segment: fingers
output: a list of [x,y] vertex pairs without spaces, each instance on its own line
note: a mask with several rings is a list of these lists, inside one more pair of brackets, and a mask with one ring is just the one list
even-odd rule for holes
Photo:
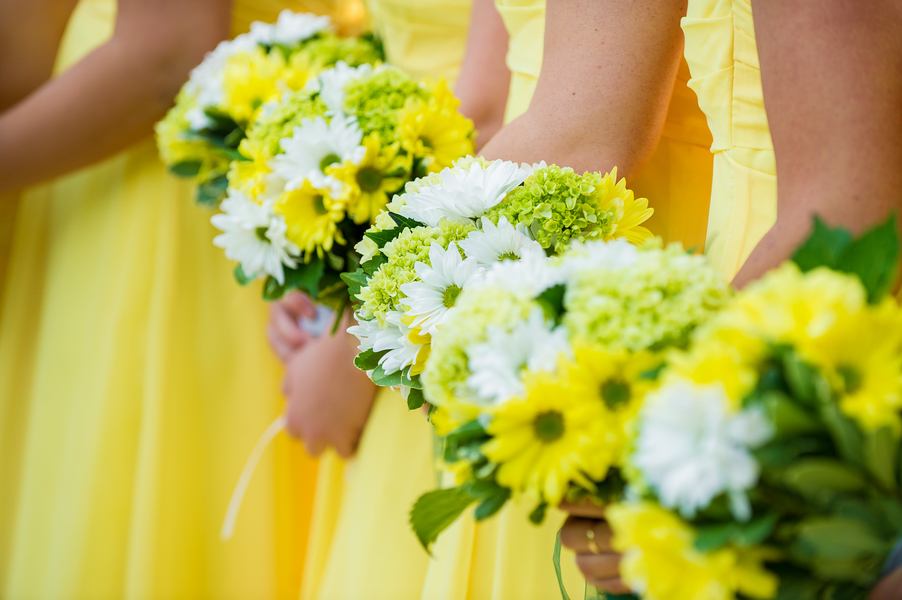
[[611,546],[612,532],[608,524],[603,521],[570,516],[566,521],[561,531],[561,544],[579,554],[583,553],[594,554],[595,548],[590,548],[589,536],[587,532],[590,528],[594,533],[594,540],[600,553],[614,552]]
[[271,305],[270,310],[270,318],[269,323],[272,328],[274,334],[285,344],[293,349],[297,349],[304,345],[310,339],[310,335],[303,330],[298,323],[297,319],[284,302],[276,302]]
[[[288,342],[284,340],[276,330],[273,324],[269,323],[267,326],[267,339],[271,348],[278,358],[283,364],[287,363],[294,349]],[[283,394],[285,389],[283,385]]]
[[633,592],[629,587],[625,585],[619,577],[611,579],[598,580],[598,579],[587,578],[587,582],[602,591],[612,594],[629,594]]
[[610,553],[612,554],[578,554],[576,557],[576,563],[588,581],[597,587],[601,587],[596,582],[606,582],[620,578],[620,569],[621,555]]
[[604,507],[594,503],[590,500],[586,500],[576,503],[569,503],[565,502],[560,504],[559,508],[563,511],[569,513],[574,516],[599,519],[604,519]]
[[313,319],[316,317],[316,308],[310,299],[304,294],[297,292],[293,292],[283,297],[280,301],[288,312],[296,319],[302,318]]

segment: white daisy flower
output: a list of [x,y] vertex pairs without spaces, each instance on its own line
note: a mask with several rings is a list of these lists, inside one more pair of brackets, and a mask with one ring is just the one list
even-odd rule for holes
[[526,227],[519,223],[515,228],[505,217],[501,216],[497,225],[484,216],[481,220],[482,229],[468,233],[467,239],[461,241],[460,246],[464,251],[467,257],[475,259],[480,266],[486,268],[491,267],[500,261],[524,259],[528,255],[545,257],[545,253],[540,244],[531,238]]
[[292,137],[281,139],[280,144],[284,152],[270,160],[269,165],[277,176],[285,179],[285,190],[292,190],[300,188],[305,180],[309,180],[317,188],[333,187],[335,197],[341,193],[341,183],[323,172],[327,165],[348,160],[357,165],[365,158],[366,148],[360,145],[363,135],[358,126],[355,118],[337,115],[328,122],[322,117],[303,119],[301,126],[295,127]]
[[527,252],[519,261],[504,261],[495,264],[484,272],[477,285],[488,286],[498,286],[523,298],[533,299],[552,286],[565,283],[565,273],[553,262],[542,253]]
[[581,243],[574,243],[560,261],[561,267],[568,278],[580,272],[597,269],[617,269],[631,266],[639,260],[640,252],[636,246],[623,239],[608,241],[593,241]]
[[300,252],[298,247],[286,238],[287,227],[282,217],[274,213],[270,203],[258,204],[233,188],[219,206],[223,212],[212,216],[211,223],[218,229],[224,232],[214,238],[213,244],[224,249],[227,258],[239,262],[246,276],[256,278],[271,275],[281,284],[284,280],[284,266],[297,267],[292,255],[297,256]]
[[326,106],[330,114],[336,114],[341,113],[344,102],[345,94],[344,88],[351,81],[374,74],[373,66],[369,64],[364,64],[357,67],[350,67],[343,61],[338,61],[334,67],[324,71],[306,83],[304,90],[311,92],[319,92],[319,96]]
[[530,164],[526,163],[521,163],[520,167],[528,172],[530,176],[535,173],[535,171],[548,167],[547,162],[543,160],[538,163],[534,163]]
[[552,323],[546,319],[541,309],[536,308],[526,321],[518,323],[511,331],[492,325],[486,329],[487,341],[467,348],[468,364],[471,373],[466,383],[485,404],[500,404],[514,397],[523,395],[526,391],[523,379],[524,372],[555,372],[561,356],[572,357],[572,351],[565,330],[561,327],[553,328]]
[[730,409],[730,401],[722,385],[699,386],[685,381],[678,381],[651,394],[645,400],[640,417],[638,434],[632,462],[642,473],[646,482],[656,491],[663,506],[678,509],[684,517],[691,518],[721,493],[727,493],[734,516],[743,522],[751,517],[751,510],[746,491],[757,483],[759,466],[751,451],[767,442],[773,435],[773,428],[763,411],[756,407],[734,412]]
[[514,163],[497,160],[485,167],[478,161],[470,165],[469,169],[447,168],[439,173],[440,182],[424,185],[406,198],[406,204],[399,209],[402,215],[434,227],[443,219],[465,223],[481,217],[490,209],[502,201],[511,190],[523,183],[529,173]]
[[230,57],[241,52],[248,52],[253,51],[257,44],[249,34],[243,34],[230,41],[223,41],[212,51],[207,54],[202,62],[191,71],[188,81],[185,86],[187,93],[195,98],[199,108],[193,114],[193,118],[189,116],[193,129],[198,130],[208,127],[211,123],[202,112],[206,108],[219,106],[223,102],[225,93],[223,84],[225,67]]
[[391,311],[386,315],[384,327],[375,333],[372,342],[372,350],[376,352],[388,351],[380,358],[379,363],[387,374],[398,372],[409,366],[415,365],[419,354],[424,345],[411,340],[411,334],[417,332],[402,322],[403,313],[396,311]]
[[251,23],[250,36],[259,43],[268,45],[277,44],[288,46],[293,46],[312,37],[321,31],[329,29],[332,23],[328,16],[320,16],[310,13],[295,13],[285,8],[279,15],[277,22],[272,24],[260,22]]
[[435,335],[439,326],[443,323],[447,314],[453,307],[459,294],[479,277],[482,272],[475,259],[468,258],[463,260],[456,244],[452,242],[446,251],[438,242],[432,242],[429,252],[430,265],[419,261],[414,266],[419,281],[402,284],[399,289],[407,296],[402,302],[408,307],[404,314],[413,318],[412,325],[431,335]]
[[365,320],[360,318],[359,314],[355,313],[355,317],[357,325],[349,327],[347,331],[358,339],[359,343],[358,348],[361,352],[372,349],[375,343],[376,336],[381,330],[377,320]]

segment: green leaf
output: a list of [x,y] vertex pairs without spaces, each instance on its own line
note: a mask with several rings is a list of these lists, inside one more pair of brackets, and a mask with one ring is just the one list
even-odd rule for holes
[[548,288],[538,295],[536,300],[542,308],[546,317],[558,323],[564,310],[563,303],[565,291],[565,287],[562,283]]
[[412,229],[425,226],[425,224],[415,220],[411,218],[405,217],[397,213],[389,212],[389,216],[393,219],[398,226],[402,228],[402,229],[406,227]]
[[842,560],[857,559],[873,555],[882,555],[889,550],[890,546],[874,534],[872,530],[857,520],[842,518],[826,517],[828,518],[813,518],[799,524],[796,553],[810,560]]
[[857,492],[863,490],[867,484],[866,478],[857,470],[843,462],[827,458],[805,458],[797,461],[783,472],[783,481],[787,486],[808,498],[815,499],[833,495],[838,492]]
[[891,289],[896,276],[899,259],[899,239],[895,213],[886,222],[870,230],[859,238],[852,241],[845,249],[839,257],[836,264],[838,270],[858,275],[867,291],[869,302],[873,303],[884,297]]
[[240,143],[245,137],[245,131],[239,127],[237,127],[223,137],[223,143],[229,147],[237,148]]
[[445,436],[446,443],[461,444],[470,441],[483,439],[487,437],[487,432],[478,421],[472,421],[453,430]]
[[368,261],[362,264],[361,266],[365,274],[372,277],[381,265],[385,263],[389,259],[382,253],[378,254]]
[[474,515],[477,521],[481,521],[490,517],[500,510],[511,496],[511,489],[495,485],[497,491],[493,494],[485,499],[479,504],[474,512]]
[[736,543],[741,546],[752,546],[763,543],[771,534],[779,521],[779,515],[776,513],[772,513],[759,518],[751,520],[747,523],[741,524],[739,533],[735,540]]
[[316,256],[308,263],[301,263],[295,268],[285,268],[285,280],[283,284],[279,284],[274,278],[270,277],[265,281],[263,292],[263,298],[268,301],[277,300],[290,291],[302,290],[315,300],[319,297],[319,284],[324,272],[324,261]]
[[536,525],[540,525],[544,521],[547,511],[548,503],[543,501],[532,511],[530,513],[528,517],[531,523]]
[[202,206],[215,207],[225,197],[228,186],[228,180],[224,174],[209,181],[197,184],[196,202]]
[[356,302],[360,293],[361,288],[366,285],[368,278],[362,269],[357,269],[356,271],[349,273],[341,273],[341,279],[347,284],[348,288],[349,297]]
[[426,402],[422,389],[411,389],[407,399],[408,410],[415,410],[421,408]]
[[819,387],[823,385],[821,375],[812,367],[803,361],[795,351],[788,351],[783,354],[783,363],[784,375],[793,397],[807,404],[815,405],[821,392]]
[[235,278],[238,283],[243,286],[248,284],[255,280],[255,278],[247,276],[243,270],[242,266],[240,263],[234,268],[233,273]]
[[821,417],[839,451],[840,457],[857,465],[864,465],[863,437],[856,425],[843,415],[835,403],[825,403],[820,406]]
[[169,171],[175,175],[181,177],[192,177],[197,176],[202,166],[199,161],[183,161],[169,166]]
[[330,268],[335,271],[341,271],[344,267],[345,263],[345,259],[337,255],[330,251],[325,252],[326,259]]
[[868,470],[883,489],[892,492],[897,491],[897,482],[896,478],[897,466],[896,462],[899,455],[899,440],[887,425],[875,431],[865,434],[863,443],[865,464]]
[[797,403],[794,402],[782,392],[773,391],[762,394],[759,401],[766,411],[770,421],[775,427],[777,439],[793,438],[799,435],[823,430],[822,426],[815,416]]
[[797,250],[792,259],[804,273],[820,266],[832,268],[836,266],[839,257],[848,246],[852,239],[849,232],[841,228],[832,229],[819,217],[815,215],[813,230],[809,237]]
[[375,352],[371,349],[369,349],[359,353],[354,359],[354,363],[357,368],[363,371],[367,371],[372,370],[378,367],[379,361],[388,351]]
[[739,526],[736,522],[698,527],[696,531],[695,547],[702,552],[707,552],[721,547],[727,544],[739,534]]
[[364,235],[375,242],[381,249],[386,244],[396,238],[404,230],[400,226],[389,230],[366,232]]
[[374,370],[371,376],[373,383],[381,387],[391,387],[401,385],[402,381],[402,375],[400,371],[398,371],[388,374],[384,370],[380,364]]
[[421,496],[414,505],[410,514],[410,523],[421,545],[429,552],[429,546],[437,539],[438,535],[454,522],[474,500],[462,487],[431,491]]
[[409,378],[410,367],[404,369],[401,373],[402,377],[402,385],[404,385],[415,389],[422,390],[423,386],[419,374]]

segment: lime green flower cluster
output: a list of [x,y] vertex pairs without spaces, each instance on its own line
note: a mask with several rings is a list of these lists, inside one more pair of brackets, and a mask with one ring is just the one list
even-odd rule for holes
[[506,289],[496,286],[474,286],[459,296],[455,306],[457,310],[450,312],[442,328],[442,335],[434,337],[430,357],[421,377],[430,402],[435,405],[444,406],[455,403],[455,399],[466,398],[472,393],[466,390],[466,383],[470,373],[466,348],[486,340],[488,325],[512,329],[519,323],[526,320],[535,307],[539,306],[536,302]]
[[182,90],[177,97],[175,106],[169,111],[165,117],[155,125],[155,130],[160,156],[163,162],[170,165],[189,162],[202,162],[211,151],[212,145],[208,142],[196,137],[185,136],[185,131],[189,130],[189,124],[186,114],[191,107],[186,91]]
[[272,112],[259,118],[247,132],[247,138],[271,156],[281,153],[280,144],[281,139],[292,136],[295,127],[300,126],[302,121],[306,119],[324,115],[327,109],[325,105],[317,96],[313,96],[308,92],[300,91],[287,96],[276,105]]
[[372,75],[352,81],[345,86],[344,110],[348,114],[355,115],[362,130],[368,134],[377,132],[385,144],[391,144],[398,140],[399,113],[409,98],[415,97],[427,102],[430,95],[429,90],[420,86],[416,80],[398,69],[391,68],[380,70]]
[[387,312],[398,310],[400,301],[405,297],[399,288],[402,284],[417,280],[415,266],[417,262],[429,263],[429,249],[433,241],[437,242],[446,250],[451,242],[457,242],[466,238],[469,233],[475,229],[472,225],[443,221],[438,228],[424,227],[406,228],[393,240],[385,244],[381,251],[387,259],[375,272],[367,286],[362,288],[358,297],[362,304],[358,315],[365,320],[376,318],[382,326]]
[[684,345],[691,330],[706,320],[729,300],[731,293],[727,282],[708,266],[703,256],[687,254],[679,245],[674,244],[664,249],[651,248],[640,252],[640,259],[631,267],[620,269],[589,269],[575,275],[565,294],[563,322],[574,342],[600,344],[611,349],[637,351],[672,345]]
[[333,35],[327,35],[310,39],[300,52],[308,57],[310,62],[321,70],[333,66],[338,62],[343,61],[350,66],[355,67],[365,64],[376,64],[382,61],[382,53],[377,45],[367,38],[346,38]]

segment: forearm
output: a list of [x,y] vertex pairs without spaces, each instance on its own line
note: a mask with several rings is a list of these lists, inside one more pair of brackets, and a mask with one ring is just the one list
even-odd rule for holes
[[895,600],[902,597],[902,569],[897,569],[886,577],[877,585],[869,596],[867,600]]

